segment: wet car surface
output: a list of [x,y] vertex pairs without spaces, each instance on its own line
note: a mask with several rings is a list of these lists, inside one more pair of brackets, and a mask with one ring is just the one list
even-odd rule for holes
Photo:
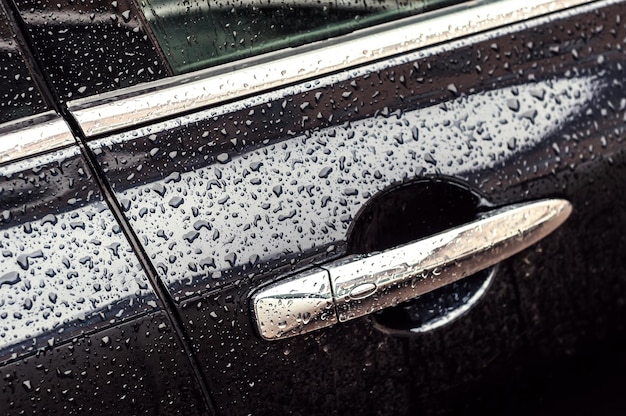
[[[4,6],[8,28],[19,35],[12,48],[23,57],[26,86],[30,119],[8,112],[2,130],[29,143],[43,121],[58,130],[54,144],[17,154],[14,148],[1,154],[0,366],[5,413],[82,414],[96,410],[111,414],[445,414],[470,411],[549,412],[616,411],[624,406],[611,392],[622,383],[626,281],[624,277],[624,116],[624,7],[621,2],[603,1],[567,7],[558,2],[535,9],[530,6],[488,27],[427,37],[433,22],[454,21],[480,7],[508,9],[512,2],[452,6],[363,30],[288,50],[199,71],[169,58],[163,39],[153,33],[154,21],[131,3],[54,4],[19,1]],[[289,338],[267,341],[262,336],[250,299],[265,288],[351,256],[376,253],[462,225],[498,208],[550,198],[569,201],[574,210],[568,220],[547,238],[489,270],[381,312]],[[345,43],[384,38],[404,32],[423,40],[390,52],[352,50],[356,59],[293,79],[307,58],[336,54]],[[254,81],[253,72],[271,78],[282,69],[285,82]]]

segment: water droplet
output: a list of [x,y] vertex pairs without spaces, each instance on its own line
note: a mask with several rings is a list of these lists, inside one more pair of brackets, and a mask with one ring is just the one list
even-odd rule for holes
[[49,215],[44,216],[41,221],[40,223],[41,225],[50,224],[55,225],[57,222],[58,221],[56,216],[52,214],[47,214]]
[[235,265],[236,261],[237,258],[236,253],[232,252],[230,253],[228,253],[224,258],[225,261],[232,267]]
[[158,183],[158,182],[154,184],[151,189],[157,193],[158,195],[162,196],[164,195],[166,190],[164,186],[160,183]]
[[17,271],[12,271],[5,274],[0,277],[0,288],[4,285],[13,285],[21,281],[21,279]]
[[191,243],[199,236],[199,232],[195,231],[191,231],[184,234],[183,237],[186,240],[190,243]]
[[32,392],[32,385],[30,380],[25,380],[22,384],[26,391],[30,392],[31,390]]
[[508,99],[506,102],[507,105],[509,109],[515,112],[519,111],[520,107],[520,104],[518,99]]
[[322,178],[327,178],[330,174],[332,171],[332,167],[324,167],[319,173],[319,177]]
[[194,222],[193,227],[194,229],[198,231],[203,228],[205,228],[210,231],[211,227],[207,221],[203,220],[198,220]]
[[437,165],[437,161],[435,159],[432,154],[428,153],[427,152],[424,156],[424,159],[426,162],[435,166]]
[[175,196],[171,198],[168,203],[171,207],[176,208],[178,208],[184,201],[183,197]]

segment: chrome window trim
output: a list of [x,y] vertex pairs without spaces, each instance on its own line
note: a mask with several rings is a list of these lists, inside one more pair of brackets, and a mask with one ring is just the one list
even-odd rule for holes
[[593,2],[594,0],[505,0],[498,1],[479,0],[445,8],[354,32],[348,35],[296,48],[284,50],[205,70],[144,84],[118,91],[68,102],[68,108],[87,138],[136,126],[196,110],[212,105],[343,70],[446,41],[455,39],[573,7]]
[[54,150],[70,144],[75,144],[76,141],[70,129],[65,120],[60,117],[53,111],[49,111],[38,115],[17,120],[0,125],[0,165],[16,160]]

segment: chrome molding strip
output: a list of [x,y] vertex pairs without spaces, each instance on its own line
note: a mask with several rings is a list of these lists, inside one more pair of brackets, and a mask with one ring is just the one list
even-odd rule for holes
[[[309,79],[406,52],[529,19],[591,2],[593,0],[512,0],[490,1],[469,2],[358,31],[340,38],[319,42],[315,44],[250,59],[247,68],[237,63],[145,84],[116,92],[69,102],[68,106],[87,138],[150,122],[252,94],[256,94],[285,85]],[[267,57],[277,57],[273,61]]]
[[[54,112],[50,111],[33,117],[19,120],[5,124],[0,126],[0,164],[56,149],[67,145],[77,143],[66,122]],[[2,131],[8,131],[4,135]]]

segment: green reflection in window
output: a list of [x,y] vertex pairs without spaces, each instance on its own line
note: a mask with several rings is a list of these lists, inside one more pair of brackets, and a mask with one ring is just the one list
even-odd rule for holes
[[219,0],[145,0],[141,3],[143,12],[175,73],[182,73],[209,67],[275,50],[296,46],[347,33],[357,29],[430,10],[461,1],[447,0],[425,0],[419,1],[385,0]]

